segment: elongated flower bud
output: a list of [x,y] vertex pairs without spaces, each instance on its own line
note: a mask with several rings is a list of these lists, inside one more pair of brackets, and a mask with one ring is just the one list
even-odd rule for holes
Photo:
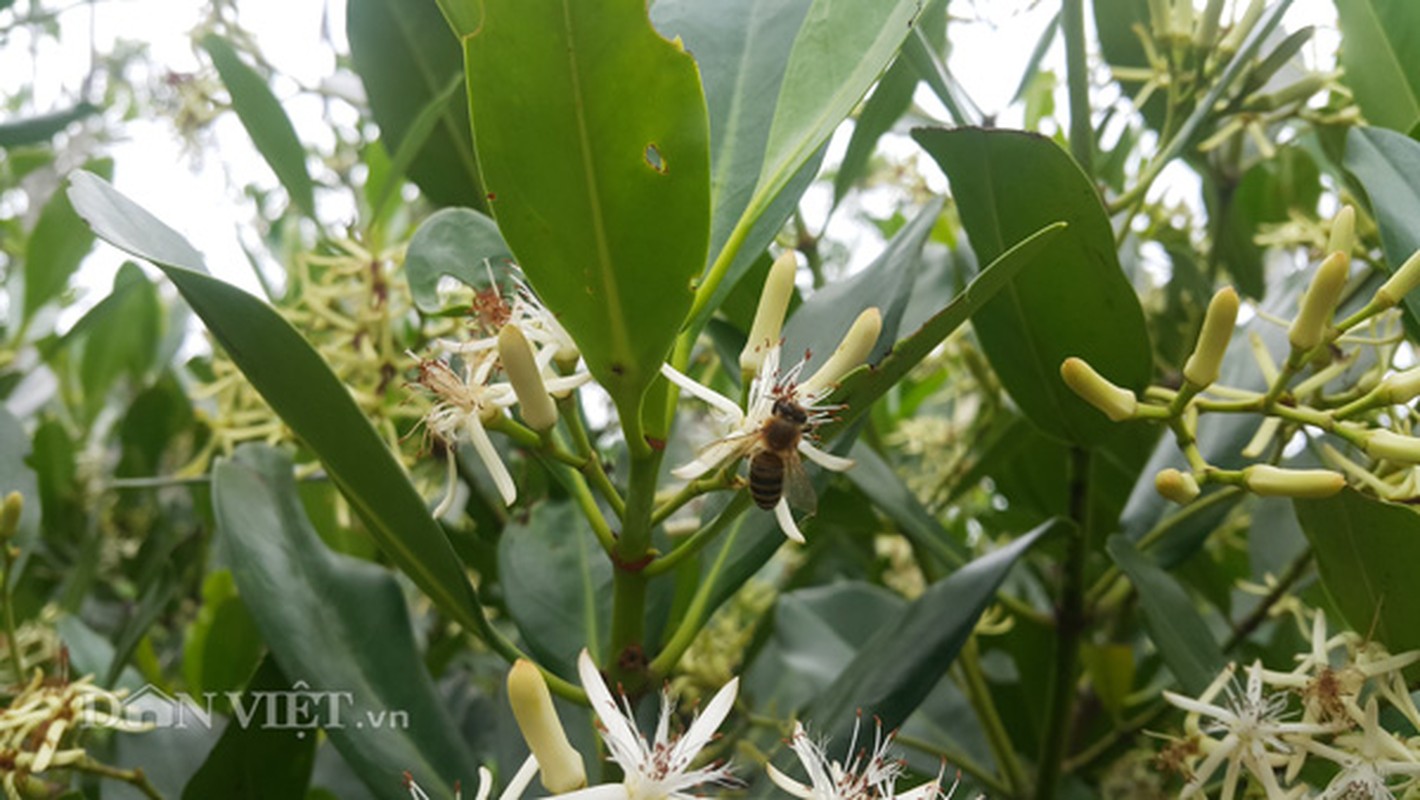
[[1343,206],[1334,217],[1327,246],[1327,253],[1337,252],[1346,254],[1349,258],[1354,246],[1355,208],[1348,204]]
[[1228,53],[1236,52],[1258,21],[1265,7],[1265,0],[1251,0],[1246,10],[1224,37],[1219,45],[1219,49]]
[[757,372],[767,351],[778,344],[783,322],[793,291],[797,264],[794,252],[790,250],[784,252],[775,260],[768,273],[748,338],[740,357],[741,370],[748,373]]
[[1420,251],[1415,251],[1391,276],[1376,293],[1375,301],[1387,308],[1392,307],[1403,301],[1405,297],[1420,284]]
[[1364,447],[1367,454],[1375,459],[1384,459],[1407,463],[1420,463],[1420,438],[1398,434],[1388,430],[1373,430],[1367,435]]
[[862,312],[854,322],[833,354],[800,388],[800,397],[810,397],[834,386],[846,374],[864,363],[876,344],[882,329],[882,315],[875,306]]
[[1239,298],[1233,287],[1225,287],[1215,294],[1208,307],[1195,350],[1185,364],[1183,371],[1185,379],[1196,388],[1205,388],[1217,380],[1224,354],[1233,332],[1239,308]]
[[1134,393],[1112,383],[1098,373],[1087,362],[1077,357],[1070,357],[1063,362],[1060,369],[1063,380],[1075,393],[1106,415],[1110,419],[1115,422],[1133,418],[1138,408],[1138,402]]
[[539,432],[549,430],[556,424],[558,417],[557,409],[549,394],[536,361],[535,355],[525,336],[516,325],[504,325],[498,335],[499,359],[518,399],[523,420],[530,427]]
[[549,690],[540,672],[534,664],[524,659],[519,659],[509,671],[507,684],[509,700],[521,733],[537,761],[543,786],[550,792],[561,793],[572,791],[586,786],[585,769],[580,755],[570,744],[554,708]]
[[1387,404],[1401,404],[1406,403],[1420,395],[1420,367],[1414,367],[1385,377],[1376,389],[1379,398]]
[[1156,489],[1161,496],[1180,505],[1186,505],[1198,497],[1200,493],[1200,487],[1192,474],[1171,468],[1166,468],[1157,473],[1155,480]]
[[1243,470],[1244,484],[1248,490],[1260,496],[1276,496],[1300,498],[1324,498],[1336,494],[1346,485],[1345,478],[1341,473],[1322,469],[1288,469],[1262,464],[1255,464]]
[[19,492],[13,491],[4,497],[3,504],[0,508],[0,541],[8,540],[16,534],[23,507],[23,497]]
[[1331,253],[1321,263],[1303,298],[1300,310],[1289,330],[1289,341],[1295,350],[1306,351],[1317,346],[1321,341],[1331,317],[1338,303],[1349,273],[1349,256],[1341,253]]

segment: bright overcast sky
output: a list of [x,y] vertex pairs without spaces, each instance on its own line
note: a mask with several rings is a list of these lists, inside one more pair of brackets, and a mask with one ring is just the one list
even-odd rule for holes
[[[123,123],[124,142],[112,148],[118,188],[186,236],[206,257],[212,272],[253,292],[260,291],[236,237],[252,216],[239,188],[248,182],[273,188],[278,184],[235,119],[230,113],[220,118],[203,153],[188,152],[168,119],[148,119]],[[38,105],[44,109],[71,103],[88,68],[87,47],[91,29],[99,51],[110,50],[119,39],[145,42],[156,73],[132,78],[159,82],[167,71],[186,73],[201,68],[188,35],[201,20],[202,4],[187,0],[99,0],[91,4],[74,3],[62,15],[64,51],[47,42],[40,50],[37,70],[21,36],[0,52],[0,93],[33,81]],[[328,126],[314,97],[300,95],[297,85],[314,86],[330,78],[335,69],[335,57],[324,44],[323,31],[329,31],[338,47],[344,49],[344,3],[338,0],[239,0],[239,22],[254,35],[265,56],[288,80],[275,87],[304,142],[329,145]],[[992,21],[964,23],[952,29],[950,66],[977,106],[1006,126],[1020,123],[1020,111],[1001,113],[1013,95],[1027,57],[1058,4],[1042,0],[954,0],[948,8],[954,16],[990,15]],[[1311,59],[1334,52],[1337,39],[1334,8],[1328,0],[1296,0],[1283,25],[1289,31],[1310,23],[1320,28],[1306,55]],[[88,306],[105,293],[122,256],[104,245],[79,275]],[[855,266],[873,258],[880,244],[875,231],[852,225],[838,231],[839,215],[830,234],[848,246]],[[320,199],[322,221],[334,224],[351,220],[352,204],[327,192]],[[819,224],[826,206],[822,193],[805,200],[810,224]],[[893,152],[907,156],[915,146],[900,136],[884,143]],[[1058,42],[1045,63],[1060,73],[1064,58]],[[919,102],[929,110],[941,108],[925,88],[919,89]],[[864,203],[891,205],[891,199],[867,197]],[[923,172],[942,185],[934,167],[924,167]],[[1066,107],[1062,94],[1056,108]]]

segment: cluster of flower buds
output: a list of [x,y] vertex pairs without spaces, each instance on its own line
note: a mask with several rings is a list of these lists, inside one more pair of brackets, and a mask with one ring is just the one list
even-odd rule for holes
[[[1348,282],[1354,245],[1355,211],[1347,205],[1334,217],[1325,255],[1302,296],[1297,314],[1287,326],[1288,354],[1279,368],[1254,335],[1252,352],[1268,385],[1263,393],[1218,384],[1224,356],[1233,335],[1240,308],[1239,298],[1231,286],[1219,290],[1209,302],[1194,350],[1183,366],[1180,388],[1152,387],[1142,397],[1111,382],[1081,358],[1068,358],[1061,366],[1062,379],[1073,391],[1113,421],[1152,420],[1169,424],[1188,462],[1188,471],[1168,467],[1154,477],[1159,494],[1182,505],[1194,501],[1208,484],[1232,485],[1262,496],[1317,498],[1335,494],[1347,485],[1347,478],[1387,499],[1407,499],[1420,494],[1411,466],[1420,464],[1420,438],[1392,428],[1404,415],[1362,417],[1420,396],[1420,369],[1388,371],[1399,336],[1355,340],[1357,346],[1375,348],[1374,367],[1358,378],[1348,370],[1358,361],[1356,353],[1344,353],[1341,347],[1354,341],[1346,335],[1362,324],[1394,326],[1393,314],[1387,313],[1420,284],[1420,252],[1410,258],[1390,276],[1362,308],[1338,320],[1336,314]],[[1331,444],[1323,444],[1320,451],[1334,469],[1294,469],[1261,462],[1230,471],[1208,463],[1196,445],[1198,417],[1210,413],[1256,413],[1264,418],[1257,435],[1242,453],[1255,458],[1286,428],[1333,436],[1372,461],[1372,468],[1361,467]],[[1351,385],[1333,386],[1346,379]]]
[[[1315,611],[1310,633],[1310,647],[1290,672],[1273,671],[1256,662],[1247,668],[1245,683],[1239,686],[1232,664],[1196,699],[1165,691],[1167,701],[1185,712],[1182,736],[1170,737],[1157,762],[1180,774],[1186,783],[1180,798],[1202,795],[1216,784],[1221,797],[1233,798],[1245,773],[1266,798],[1394,798],[1403,788],[1420,786],[1420,741],[1399,736],[1381,726],[1382,707],[1412,730],[1420,727],[1420,715],[1408,690],[1403,670],[1420,661],[1420,650],[1392,656],[1379,645],[1350,632],[1328,635],[1323,612]],[[1311,786],[1307,779],[1327,781],[1324,787]]]
[[[568,800],[600,800],[607,797],[634,800],[666,800],[706,796],[701,793],[712,787],[732,789],[741,785],[727,764],[717,762],[696,766],[702,749],[714,739],[717,731],[734,706],[738,691],[738,678],[734,678],[716,692],[682,734],[671,731],[675,706],[668,692],[663,692],[655,736],[648,740],[640,730],[629,699],[613,695],[585,649],[578,658],[579,678],[594,712],[610,759],[622,770],[619,782],[588,786],[583,758],[569,743],[540,670],[530,662],[519,660],[508,675],[508,698],[530,754],[498,796],[500,800],[519,800],[536,777],[551,795]],[[768,779],[793,797],[822,800],[949,800],[956,786],[942,790],[942,774],[902,793],[895,788],[903,773],[903,765],[892,753],[893,734],[878,734],[870,754],[858,748],[856,727],[844,763],[828,758],[823,744],[812,739],[798,722],[788,743],[801,762],[810,783],[805,784],[768,765]],[[488,800],[492,792],[492,777],[482,768],[475,800]],[[430,800],[408,772],[404,780],[413,800]]]

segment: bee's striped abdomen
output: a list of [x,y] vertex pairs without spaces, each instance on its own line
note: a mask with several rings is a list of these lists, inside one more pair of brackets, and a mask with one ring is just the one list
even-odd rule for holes
[[757,506],[765,510],[771,510],[776,506],[783,494],[785,467],[783,459],[773,451],[763,450],[752,455],[749,464],[749,490]]

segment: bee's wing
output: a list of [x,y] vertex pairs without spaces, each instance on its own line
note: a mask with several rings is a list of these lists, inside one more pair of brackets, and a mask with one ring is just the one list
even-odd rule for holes
[[783,456],[784,468],[784,496],[792,507],[811,515],[817,511],[817,501],[816,492],[810,480],[797,451],[791,450]]
[[721,438],[713,440],[697,449],[697,458],[702,457],[715,448],[730,446],[743,452],[748,450],[753,443],[761,434],[757,431],[752,431],[731,434]]

